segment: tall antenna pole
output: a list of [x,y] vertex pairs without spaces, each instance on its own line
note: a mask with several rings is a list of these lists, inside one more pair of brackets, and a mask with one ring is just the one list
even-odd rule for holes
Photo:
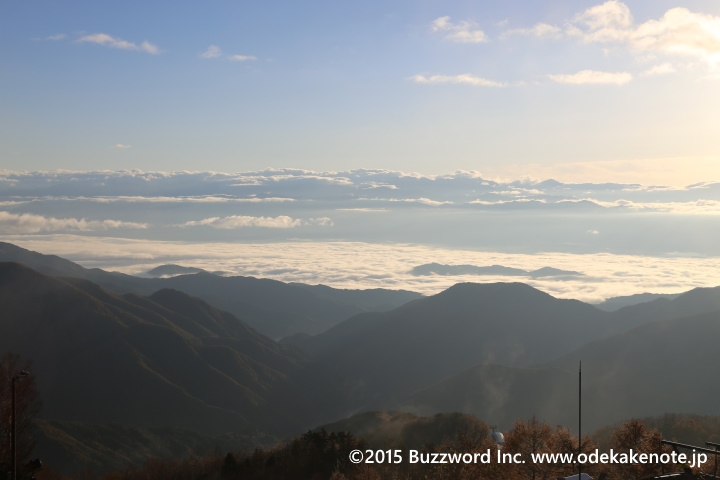
[[579,456],[582,452],[582,444],[581,425],[582,417],[581,413],[582,409],[582,405],[581,400],[582,396],[582,392],[581,388],[582,382],[581,361],[579,362],[578,381],[579,379],[578,388],[578,440],[578,480],[582,480],[582,468],[581,464],[579,460]]
[[16,475],[16,412],[15,385],[19,375],[14,375],[11,380],[11,452],[11,470],[12,480],[16,480],[17,476]]

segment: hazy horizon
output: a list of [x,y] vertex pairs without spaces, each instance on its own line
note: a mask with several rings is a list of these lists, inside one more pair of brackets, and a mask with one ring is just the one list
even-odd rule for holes
[[[44,253],[61,255],[83,265],[139,275],[158,265],[172,263],[241,275],[350,288],[396,288],[433,294],[458,282],[522,281],[560,297],[596,302],[608,297],[646,292],[677,293],[696,287],[719,286],[720,246],[716,219],[720,208],[720,183],[697,184],[678,188],[632,184],[566,184],[554,181],[493,182],[471,171],[431,177],[388,170],[358,170],[342,172],[319,172],[277,169],[233,174],[213,172],[59,172],[9,173],[0,174],[0,228],[3,240]],[[415,275],[411,269],[427,263],[484,266],[497,265],[530,271],[545,267],[574,272],[578,275],[519,276],[493,275]]]

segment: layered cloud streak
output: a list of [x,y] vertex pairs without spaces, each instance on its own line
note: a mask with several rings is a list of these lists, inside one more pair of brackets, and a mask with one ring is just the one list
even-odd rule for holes
[[[273,169],[251,172],[0,172],[0,232],[5,240],[45,252],[66,254],[89,265],[134,272],[163,263],[188,263],[211,270],[357,288],[381,287],[436,291],[458,281],[504,281],[503,276],[416,277],[409,273],[415,266],[434,262],[450,265],[501,265],[531,271],[545,266],[584,273],[578,278],[519,278],[557,295],[600,299],[620,292],[681,290],[696,286],[717,284],[712,274],[687,274],[704,262],[713,266],[720,256],[720,183],[702,183],[682,187],[613,183],[565,183],[553,180],[493,180],[471,170],[442,175],[427,175],[378,169],[325,172],[290,169]],[[104,245],[116,244],[110,255]],[[614,263],[612,271],[601,264]]]
[[144,229],[149,226],[143,223],[119,221],[117,220],[91,220],[72,218],[58,218],[26,213],[20,214],[15,214],[3,211],[0,211],[0,233],[8,234],[48,232],[67,231],[99,231],[124,228],[127,229]]

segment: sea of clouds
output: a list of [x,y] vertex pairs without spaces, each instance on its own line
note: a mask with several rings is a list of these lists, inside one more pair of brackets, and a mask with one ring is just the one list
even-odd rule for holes
[[[34,250],[60,255],[87,266],[140,274],[160,264],[175,263],[216,271],[349,288],[403,288],[432,294],[460,281],[523,281],[556,296],[594,301],[613,296],[645,292],[677,292],[700,286],[720,286],[720,221],[720,183],[705,183],[672,188],[661,185],[562,183],[551,180],[491,181],[472,171],[433,176],[382,170],[358,170],[339,172],[274,169],[242,173],[121,171],[117,172],[0,172],[0,239]],[[531,270],[548,267],[579,272],[576,276],[527,277],[492,275],[412,275],[413,267],[431,262],[447,265],[503,266]]]

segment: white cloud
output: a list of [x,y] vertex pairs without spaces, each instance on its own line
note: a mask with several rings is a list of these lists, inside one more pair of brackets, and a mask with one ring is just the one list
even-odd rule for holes
[[656,65],[646,70],[641,74],[644,76],[651,76],[664,75],[674,73],[678,70],[670,63],[664,63],[662,64]]
[[257,56],[245,55],[232,55],[228,57],[229,60],[234,61],[242,62],[249,61],[253,61],[257,60]]
[[443,16],[434,20],[431,25],[431,31],[436,32],[444,32],[446,39],[462,43],[483,43],[488,41],[486,34],[481,30],[476,28],[474,22],[464,21],[457,23],[450,22],[450,16]]
[[220,47],[216,45],[210,45],[204,52],[199,55],[200,58],[207,59],[211,59],[223,57],[228,60],[237,62],[256,61],[258,57],[250,55],[224,55]]
[[677,215],[711,215],[715,216],[720,214],[720,201],[712,200],[696,200],[684,202],[662,202],[658,201],[640,202],[621,199],[613,201],[606,201],[590,200],[607,207],[620,207],[635,211],[654,212],[659,212]]
[[112,146],[112,148],[117,149],[128,149],[132,147],[131,145],[121,144],[116,144]]
[[530,28],[526,28],[512,29],[507,31],[502,34],[502,37],[506,37],[512,35],[520,35],[531,36],[539,38],[561,38],[563,35],[563,30],[559,27],[545,23],[539,23]]
[[615,160],[560,162],[547,164],[533,163],[514,164],[508,163],[486,172],[489,178],[517,178],[517,172],[521,171],[533,178],[542,179],[554,179],[561,182],[570,182],[585,183],[590,178],[597,182],[614,182],[647,185],[662,185],[680,187],[709,179],[720,179],[720,164],[716,156],[696,157],[688,156],[669,157],[633,158]]
[[124,196],[98,196],[94,197],[76,196],[65,196],[57,197],[49,196],[37,197],[36,200],[50,201],[54,200],[69,201],[73,200],[100,203],[199,203],[203,204],[210,203],[274,203],[295,202],[296,200],[292,198],[276,197],[257,197],[241,198],[226,196],[216,196],[212,195],[202,196]]
[[633,22],[632,16],[628,7],[623,3],[617,0],[610,0],[602,4],[591,7],[575,17],[574,21],[583,25],[587,29],[583,32],[579,29],[574,29],[570,30],[571,34],[577,33],[582,35],[583,40],[589,42],[597,42],[620,41],[627,38],[628,31]]
[[326,217],[318,217],[316,218],[312,218],[305,220],[306,224],[310,225],[314,225],[326,227],[329,227],[334,225],[334,223],[330,218]]
[[385,208],[337,208],[334,210],[339,211],[361,212],[364,213],[381,213],[388,212],[389,210]]
[[655,51],[663,53],[689,56],[702,58],[715,64],[720,62],[720,17],[701,13],[694,13],[685,8],[674,8],[669,10],[658,20],[650,20],[638,26],[631,36],[632,46],[640,50]]
[[113,229],[120,228],[145,229],[149,225],[142,223],[126,222],[114,220],[106,220],[96,221],[72,218],[57,218],[25,213],[23,214],[16,214],[4,211],[0,211],[0,232],[7,234],[31,233],[72,230],[83,231],[89,231]]
[[504,87],[508,84],[487,79],[470,74],[462,74],[453,76],[443,75],[424,76],[424,75],[419,74],[411,77],[410,78],[413,82],[423,84],[461,84],[484,87]]
[[419,198],[359,198],[358,200],[364,201],[381,202],[392,202],[411,203],[415,203],[429,206],[433,206],[450,205],[454,203],[451,201],[439,201],[430,199],[428,198],[423,197]]
[[567,30],[567,34],[576,36],[589,43],[621,43],[636,51],[689,56],[705,60],[709,64],[717,66],[720,62],[720,16],[692,12],[686,8],[679,7],[670,9],[660,18],[650,20],[638,25],[634,24],[630,10],[625,4],[617,0],[612,0],[590,8],[575,17],[574,22],[578,25],[571,25]]
[[138,44],[114,37],[104,33],[95,33],[97,34],[86,35],[79,38],[76,42],[83,43],[91,43],[117,49],[126,50],[141,51],[150,54],[155,55],[160,53],[159,48],[155,45],[146,41]]
[[580,85],[591,84],[607,84],[622,85],[632,81],[632,74],[625,72],[605,72],[590,70],[584,70],[574,74],[554,74],[548,75],[548,78],[557,83]]
[[[527,35],[542,38],[559,38],[564,36],[578,39],[585,43],[614,44],[623,47],[636,55],[639,61],[650,55],[668,55],[692,57],[703,61],[715,70],[720,68],[720,16],[695,12],[683,7],[670,8],[659,19],[652,19],[639,24],[634,21],[630,8],[620,0],[609,0],[603,3],[593,6],[576,15],[562,26],[539,23],[530,28],[510,29],[501,34],[502,39],[514,34]],[[449,22],[449,17],[441,17],[434,22],[434,31],[449,30],[457,26]],[[648,75],[670,72],[666,69]]]
[[267,228],[279,228],[283,229],[294,228],[310,225],[327,226],[332,226],[332,220],[326,217],[318,218],[313,218],[306,220],[294,218],[288,216],[268,217],[261,217],[235,215],[224,217],[212,217],[199,220],[186,222],[180,226],[184,227],[205,226],[221,229],[252,228],[252,227]]
[[393,199],[388,200],[394,202],[417,203],[429,206],[434,206],[449,205],[454,202],[448,201],[438,201],[427,198],[422,197],[420,198]]
[[201,58],[208,59],[216,58],[222,56],[222,52],[220,48],[218,46],[214,45],[210,45],[200,56]]
[[396,190],[398,189],[397,185],[372,182],[368,182],[368,183],[363,185],[363,188],[369,189],[373,189],[386,188],[392,190]]

